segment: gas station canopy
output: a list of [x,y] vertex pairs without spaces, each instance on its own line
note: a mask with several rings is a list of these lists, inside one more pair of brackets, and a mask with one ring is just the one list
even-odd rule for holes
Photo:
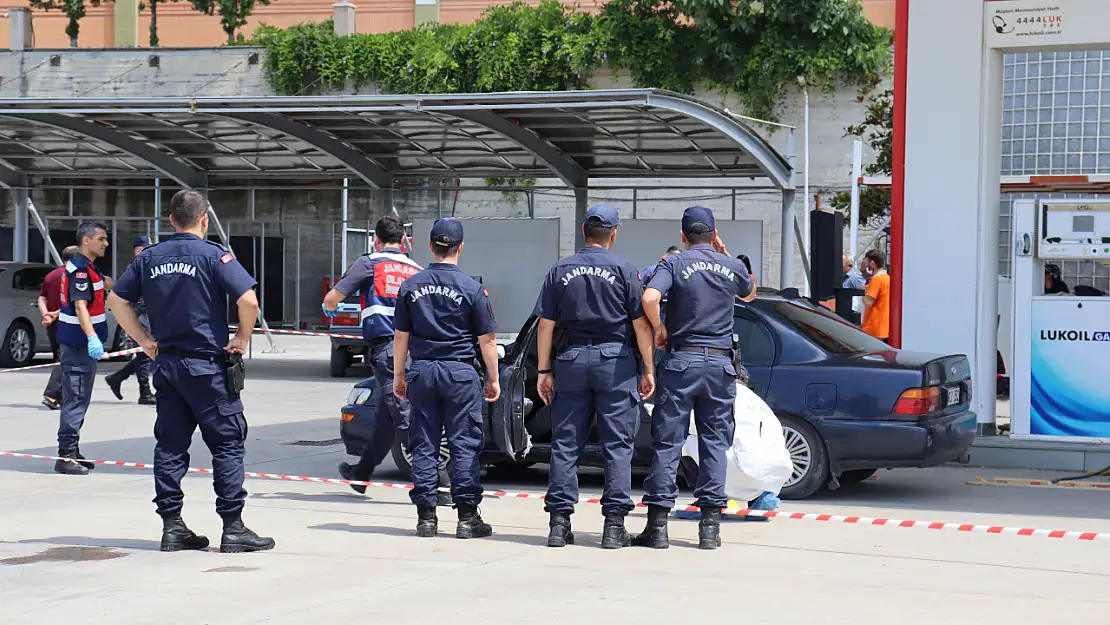
[[202,188],[219,181],[262,179],[312,179],[356,176],[372,187],[387,189],[399,178],[457,177],[558,178],[571,188],[587,188],[589,178],[747,178],[764,188],[785,190],[794,188],[791,163],[738,118],[697,100],[663,90],[627,90],[434,95],[395,95],[320,97],[99,99],[0,99],[0,184],[11,187],[28,187],[27,179],[119,179],[168,177],[187,187]]

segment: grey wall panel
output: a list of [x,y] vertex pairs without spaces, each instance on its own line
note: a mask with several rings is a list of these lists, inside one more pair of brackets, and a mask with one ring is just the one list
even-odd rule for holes
[[[614,248],[614,252],[632,261],[638,269],[642,270],[655,263],[669,246],[674,245],[684,249],[680,236],[681,220],[629,219],[622,221]],[[764,277],[761,272],[762,264],[762,222],[758,220],[730,220],[718,219],[716,224],[719,234],[733,257],[742,254],[747,255],[759,283],[764,284]]]
[[[538,218],[534,219],[461,219],[464,229],[464,248],[460,258],[460,269],[473,276],[481,276],[483,283],[488,289],[497,320],[498,333],[516,333],[531,313],[536,302],[542,282],[550,266],[558,259],[560,242],[559,234],[560,218]],[[435,219],[414,219],[413,224],[414,259],[426,268],[432,261],[428,245],[430,228]]]

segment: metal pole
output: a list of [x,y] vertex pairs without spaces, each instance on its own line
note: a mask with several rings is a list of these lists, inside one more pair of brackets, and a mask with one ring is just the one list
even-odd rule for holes
[[113,277],[118,277],[117,263],[118,233],[118,220],[112,218],[111,248],[112,252],[112,260],[111,264]]
[[733,221],[735,221],[737,217],[737,202],[736,189],[732,187],[731,192],[731,216]]
[[580,249],[584,246],[584,234],[582,230],[588,205],[588,188],[575,188],[574,191],[576,205],[575,210],[574,234],[575,250]]
[[803,235],[799,221],[795,217],[794,224],[794,229],[796,238],[800,249],[803,271],[807,281],[810,279],[810,266],[808,254],[803,243]]
[[251,219],[253,222],[256,218],[256,214],[255,209],[256,205],[255,203],[256,199],[255,190],[253,187],[248,190],[248,202]]
[[29,215],[34,222],[42,237],[44,242],[44,256],[48,254],[59,265],[63,265],[59,252],[50,235],[47,225],[42,219],[29,195],[27,201],[27,207]]
[[[234,257],[235,253],[232,248],[229,235],[222,225],[214,208],[209,201],[208,207],[208,211],[210,222],[215,228],[220,240]],[[265,333],[271,347],[272,353],[280,353],[275,344],[271,333],[265,318],[261,315],[261,308],[258,316],[260,324]],[[252,340],[251,345],[254,345]]]
[[780,227],[780,269],[779,288],[784,289],[790,287],[793,281],[794,239],[792,230],[795,218],[795,209],[794,204],[796,192],[794,186],[794,166],[795,162],[794,147],[794,129],[788,129],[786,158],[791,166],[791,186],[783,191],[782,201],[783,205]]
[[18,262],[25,262],[29,260],[28,237],[29,233],[28,229],[30,196],[28,188],[14,189],[15,206],[13,240],[13,261]]
[[154,234],[153,239],[154,243],[160,242],[160,226],[161,204],[161,195],[160,178],[155,178],[154,207]]
[[260,266],[260,313],[264,317],[265,306],[266,276],[265,232],[266,223],[261,221],[261,234],[259,246],[261,247],[261,260],[260,265],[256,264],[256,267]]
[[862,174],[862,141],[856,140],[853,145],[853,156],[851,190],[850,235],[850,255],[854,262],[858,252],[858,243],[860,219],[860,190],[859,181]]
[[632,192],[633,196],[632,200],[632,204],[633,214],[632,219],[635,220],[638,218],[638,189],[633,188]]
[[[804,173],[804,193],[803,212],[804,240],[799,242],[803,253],[803,265],[808,265],[805,259],[810,253],[810,188],[809,184],[810,154],[809,142],[810,136],[810,113],[808,89],[804,89]],[[807,266],[805,285],[806,296],[811,295],[811,286],[809,278],[809,272]]]
[[68,215],[72,217],[74,214],[74,190],[71,186],[68,191]]
[[344,177],[343,182],[341,203],[342,205],[342,212],[343,232],[341,242],[341,264],[345,269],[348,265],[348,246],[347,237],[349,214],[349,202],[348,179]]
[[329,285],[334,288],[334,284],[336,273],[335,242],[335,222],[331,222],[331,255],[330,253],[331,260],[331,272],[329,278]]
[[294,284],[295,294],[294,317],[295,329],[301,329],[300,305],[301,299],[301,268],[302,264],[301,249],[301,225],[298,221],[296,229],[296,278]]

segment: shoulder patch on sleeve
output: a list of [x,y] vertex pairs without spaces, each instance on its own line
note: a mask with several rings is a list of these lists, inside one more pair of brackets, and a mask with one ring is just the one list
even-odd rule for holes
[[488,297],[489,296],[488,289],[484,289],[483,287],[483,292],[486,297]]
[[230,253],[225,253],[220,259],[221,263],[227,264],[227,263],[231,262],[234,258],[234,256]]

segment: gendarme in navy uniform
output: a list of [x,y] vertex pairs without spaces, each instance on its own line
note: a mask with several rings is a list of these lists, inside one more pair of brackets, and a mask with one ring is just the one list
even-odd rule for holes
[[[394,365],[394,318],[399,291],[403,282],[423,269],[400,248],[405,236],[404,224],[396,217],[388,214],[377,221],[375,229],[374,252],[362,255],[355,261],[336,285],[325,297],[322,307],[326,316],[335,317],[339,304],[348,296],[357,292],[360,300],[360,318],[363,337],[368,343],[368,359],[378,388],[374,428],[369,442],[363,450],[356,466],[343,461],[339,466],[339,473],[345,480],[367,482],[393,446],[395,434],[405,448],[409,448],[408,431],[411,418],[411,407],[409,401],[397,399],[393,391]],[[450,486],[446,460],[437,456],[437,467],[440,486]],[[438,492],[438,505],[451,505],[450,495]],[[350,484],[356,492],[365,493],[366,485]]]
[[[677,498],[676,472],[688,430],[692,410],[699,441],[699,477],[694,493],[701,511],[699,548],[714,549],[720,545],[719,528],[721,508],[725,507],[726,450],[732,445],[735,425],[733,414],[738,373],[733,345],[735,299],[749,301],[755,297],[755,284],[741,260],[731,257],[717,236],[712,210],[698,206],[686,208],[682,220],[682,238],[688,250],[664,259],[646,287],[643,299],[645,312],[655,328],[657,347],[668,349],[659,369],[659,386],[653,417],[653,464],[645,483],[643,502],[648,505],[648,527],[633,540],[635,545],[663,548],[668,547],[667,517]],[[660,301],[667,296],[665,327],[660,320]]]
[[[479,282],[459,270],[458,260],[463,244],[463,226],[456,218],[437,219],[429,232],[434,263],[402,283],[395,312],[394,392],[400,400],[411,399],[412,411],[409,433],[412,456],[412,490],[409,496],[418,509],[417,536],[430,537],[437,535],[437,459],[442,436],[445,430],[451,454],[451,493],[458,513],[457,538],[488,537],[493,531],[477,512],[482,498],[479,455],[483,447],[482,390],[479,373],[474,364],[480,348],[487,375],[484,398],[492,403],[500,397],[498,364],[494,316],[486,291]],[[411,369],[401,366],[411,353]]]
[[[574,542],[570,519],[578,499],[578,466],[595,414],[605,461],[605,486],[601,501],[604,518],[602,548],[615,549],[630,545],[631,537],[625,529],[625,516],[635,508],[631,496],[631,466],[634,440],[639,420],[639,403],[654,392],[651,327],[642,311],[642,289],[637,269],[627,260],[611,252],[620,221],[615,207],[602,204],[588,208],[583,226],[586,245],[576,253],[555,263],[546,277],[540,295],[541,316],[537,336],[539,375],[537,389],[541,398],[552,407],[552,450],[545,509],[550,513],[548,546],[561,547]],[[644,364],[644,377],[638,386],[637,344]],[[556,325],[561,339],[553,346]]]
[[[120,325],[155,359],[154,383],[157,393],[156,445],[154,454],[155,504],[163,522],[162,550],[204,549],[210,541],[191,532],[181,518],[184,495],[180,486],[189,466],[188,450],[197,426],[212,455],[216,510],[223,520],[221,552],[262,551],[274,547],[274,540],[260,537],[244,525],[240,516],[247,497],[244,484],[244,445],[248,427],[239,393],[242,388],[242,360],[257,318],[258,302],[253,288],[257,283],[229,252],[215,243],[206,241],[208,227],[207,200],[195,191],[182,190],[172,197],[169,217],[177,233],[144,251],[131,262],[110,296],[110,305]],[[237,303],[239,330],[229,341],[227,311],[229,300]],[[144,300],[151,329],[149,335],[138,320],[130,304]]]

